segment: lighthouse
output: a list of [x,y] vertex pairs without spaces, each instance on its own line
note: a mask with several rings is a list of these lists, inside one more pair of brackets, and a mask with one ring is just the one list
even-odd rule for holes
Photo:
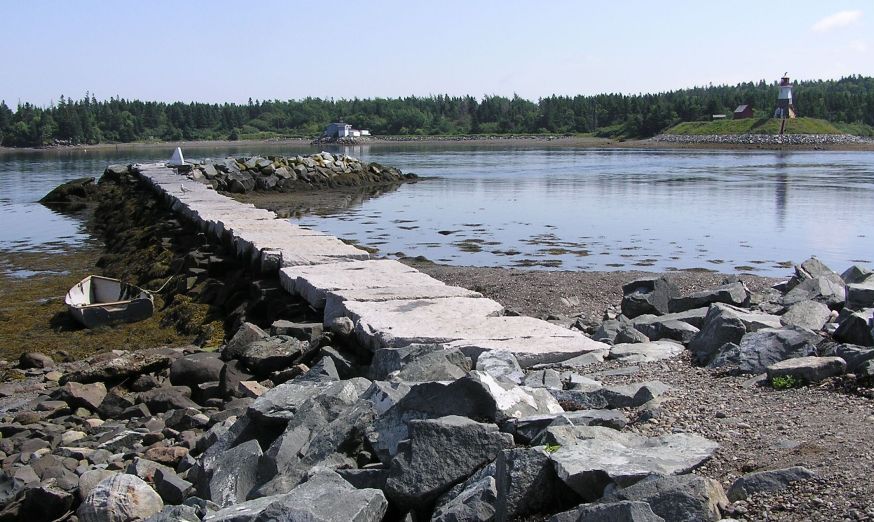
[[784,74],[779,83],[779,90],[777,106],[773,116],[776,118],[786,119],[788,118],[793,119],[796,117],[795,108],[793,104],[792,91],[793,86],[787,73]]

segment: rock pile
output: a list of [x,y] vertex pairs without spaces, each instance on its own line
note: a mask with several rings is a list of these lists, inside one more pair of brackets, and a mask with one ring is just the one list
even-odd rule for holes
[[690,350],[695,361],[710,368],[730,368],[744,373],[767,374],[770,379],[786,376],[810,383],[849,371],[862,380],[870,380],[874,374],[874,272],[865,267],[855,266],[838,275],[814,257],[795,267],[794,276],[767,295],[752,296],[741,281],[729,280],[719,287],[687,296],[678,296],[676,288],[663,278],[651,278],[634,281],[625,285],[620,315],[605,321],[591,333],[594,339],[615,345],[612,353],[629,342],[677,342]]
[[286,191],[320,187],[353,186],[404,182],[416,179],[417,175],[410,173],[404,174],[398,169],[373,162],[365,164],[358,159],[344,154],[335,155],[328,152],[323,152],[307,156],[296,156],[290,157],[280,156],[229,158],[217,161],[206,160],[202,163],[195,163],[188,172],[191,178],[211,185],[216,190],[235,193],[243,193],[253,191]]
[[750,145],[803,145],[807,146],[826,145],[871,144],[873,139],[845,134],[785,134],[781,136],[774,134],[748,134],[692,135],[660,134],[650,139],[657,142],[685,144],[727,144]]
[[611,344],[599,351],[525,368],[508,352],[490,349],[473,355],[439,344],[370,349],[359,344],[346,318],[310,324],[276,320],[268,330],[245,322],[217,353],[190,347],[107,353],[82,361],[58,364],[41,354],[27,354],[0,369],[17,378],[0,385],[1,519],[55,520],[76,515],[79,520],[232,521],[300,519],[373,521],[411,516],[415,520],[509,520],[535,516],[558,520],[718,520],[729,513],[730,502],[815,476],[803,467],[759,472],[739,478],[726,492],[718,481],[688,473],[714,455],[716,443],[693,433],[674,431],[644,437],[628,429],[654,415],[671,390],[659,380],[607,386],[598,380],[598,366],[608,360],[640,365],[675,357],[688,348],[701,365],[813,381],[843,370],[870,377],[874,350],[872,331],[874,273],[857,265],[839,276],[814,258],[797,266],[793,277],[769,293],[753,296],[738,279],[711,290],[683,296],[668,282],[654,278],[626,284],[622,314],[607,318],[591,335]]

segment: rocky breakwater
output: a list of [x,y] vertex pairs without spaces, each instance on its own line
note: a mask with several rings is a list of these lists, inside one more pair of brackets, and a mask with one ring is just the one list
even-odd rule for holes
[[415,180],[417,176],[411,173],[404,173],[398,169],[373,162],[365,163],[351,156],[322,152],[308,156],[280,156],[229,158],[217,161],[206,161],[194,164],[188,174],[193,179],[209,184],[216,190],[234,193],[244,193],[252,191],[289,191],[323,187],[331,187],[394,184]]
[[786,134],[781,136],[773,134],[746,134],[694,135],[660,134],[650,139],[654,142],[684,144],[711,144],[768,146],[785,145],[815,146],[822,145],[861,145],[874,143],[873,139],[845,134]]
[[[839,276],[813,258],[799,265],[791,280],[768,292],[753,295],[737,279],[707,291],[682,296],[663,278],[637,280],[625,285],[621,311],[588,328],[594,340],[589,349],[561,355],[548,350],[488,347],[501,341],[404,343],[404,329],[378,335],[377,318],[338,315],[337,310],[356,311],[363,296],[374,301],[399,291],[398,287],[343,289],[344,281],[319,291],[317,272],[301,273],[294,282],[300,294],[325,308],[325,320],[314,324],[277,320],[266,330],[245,322],[217,353],[188,347],[105,353],[84,361],[59,364],[33,352],[2,368],[11,379],[0,386],[2,489],[0,520],[26,518],[52,520],[76,516],[81,520],[224,521],[322,519],[507,520],[537,516],[555,520],[717,520],[733,514],[743,499],[817,477],[804,467],[762,471],[741,476],[724,491],[721,479],[689,473],[715,455],[717,444],[703,436],[673,428],[643,436],[639,428],[655,417],[675,391],[656,379],[610,386],[602,378],[680,357],[689,350],[699,364],[757,374],[776,386],[784,375],[809,383],[851,370],[859,381],[871,375],[874,273],[864,267],[852,267]],[[402,301],[409,314],[436,306],[420,299]],[[547,338],[529,340],[530,344],[548,344]]]
[[[765,294],[752,296],[740,280],[726,280],[724,286],[686,296],[679,296],[675,287],[662,277],[634,281],[625,285],[620,313],[595,326],[586,327],[594,339],[614,345],[613,352],[629,343],[638,349],[646,343],[660,343],[689,350],[695,362],[712,369],[723,369],[762,376],[762,380],[786,386],[815,382],[849,372],[852,378],[870,384],[874,375],[874,271],[856,264],[839,275],[814,257],[796,266],[794,275]],[[652,345],[653,349],[664,350],[664,346]]]

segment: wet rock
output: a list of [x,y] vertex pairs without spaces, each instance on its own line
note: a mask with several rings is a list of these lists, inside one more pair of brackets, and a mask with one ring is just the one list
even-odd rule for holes
[[831,310],[824,304],[810,300],[804,300],[796,303],[789,307],[785,313],[781,316],[781,323],[786,326],[794,326],[807,329],[813,331],[819,331],[828,322],[831,316]]
[[481,371],[490,375],[500,382],[506,382],[519,385],[524,381],[524,374],[515,356],[510,351],[492,350],[488,350],[481,353],[478,357],[476,363],[476,370]]
[[510,434],[501,433],[496,425],[478,423],[465,417],[449,416],[435,419],[409,421],[410,439],[392,461],[385,489],[387,496],[399,505],[408,508],[420,508],[429,504],[453,485],[473,472],[482,465],[494,459],[500,451],[514,446]]
[[606,433],[587,427],[588,432],[599,434],[594,438],[577,440],[574,444],[563,446],[551,455],[558,475],[569,487],[586,500],[594,500],[601,497],[607,485],[615,484],[621,487],[628,486],[651,474],[673,475],[687,473],[710,458],[719,445],[695,434],[678,433],[651,438],[619,432]]
[[666,522],[663,518],[654,513],[648,503],[635,501],[622,501],[607,503],[583,504],[574,509],[557,514],[549,518],[547,522],[604,522],[608,521],[625,522]]
[[721,509],[727,508],[729,503],[721,485],[715,480],[692,475],[682,476],[650,476],[630,486],[611,491],[604,496],[601,502],[632,501],[646,502],[655,514],[668,521],[686,522],[715,521],[721,520]]
[[470,370],[470,360],[456,348],[445,349],[439,345],[411,345],[401,348],[385,348],[377,350],[373,357],[370,368],[370,377],[375,380],[383,380],[390,379],[411,382],[446,380],[454,380],[464,377]]
[[94,177],[84,177],[75,179],[65,182],[53,189],[39,200],[40,203],[55,204],[72,204],[77,203],[81,204],[93,199],[97,194],[98,188]]
[[221,370],[224,365],[217,353],[205,352],[200,352],[176,359],[170,366],[170,382],[174,385],[188,386],[193,388],[202,383],[219,380]]
[[801,480],[807,480],[815,477],[816,473],[803,467],[798,466],[788,468],[750,473],[739,478],[732,484],[727,493],[728,499],[732,502],[745,499],[754,494],[758,493],[779,491],[784,489],[793,482]]
[[770,365],[766,368],[769,380],[772,380],[776,377],[791,376],[802,380],[806,382],[818,382],[826,378],[843,374],[846,370],[847,364],[841,357],[824,357],[809,356],[805,357],[791,358]]
[[775,329],[767,328],[744,335],[739,344],[739,371],[746,373],[764,373],[769,365],[788,359],[816,354],[816,347],[823,339],[810,331],[795,327],[787,327],[782,329]]
[[49,356],[39,352],[25,352],[20,355],[19,360],[19,367],[23,369],[38,368],[43,369],[56,367],[53,359]]
[[83,501],[77,512],[80,522],[118,522],[130,520],[144,519],[163,510],[164,504],[160,497],[146,482],[135,476],[128,474],[117,474],[100,482]]
[[663,277],[653,277],[635,280],[622,286],[623,296],[621,305],[622,313],[629,318],[633,318],[643,314],[650,314],[661,315],[669,312],[669,301],[678,296],[678,288]]
[[717,287],[713,289],[705,290],[681,297],[677,297],[670,299],[668,306],[669,312],[673,313],[686,311],[698,308],[710,306],[715,303],[722,303],[741,307],[745,307],[749,305],[750,297],[750,292],[742,282],[734,282]]

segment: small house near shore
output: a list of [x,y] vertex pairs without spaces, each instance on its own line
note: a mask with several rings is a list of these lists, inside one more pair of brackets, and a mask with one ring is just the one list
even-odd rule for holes
[[336,139],[347,138],[355,138],[363,136],[370,136],[369,130],[363,130],[353,129],[351,124],[341,122],[329,123],[323,134],[324,137]]
[[744,119],[753,117],[753,111],[751,105],[747,104],[739,105],[735,110],[733,114],[733,119]]

